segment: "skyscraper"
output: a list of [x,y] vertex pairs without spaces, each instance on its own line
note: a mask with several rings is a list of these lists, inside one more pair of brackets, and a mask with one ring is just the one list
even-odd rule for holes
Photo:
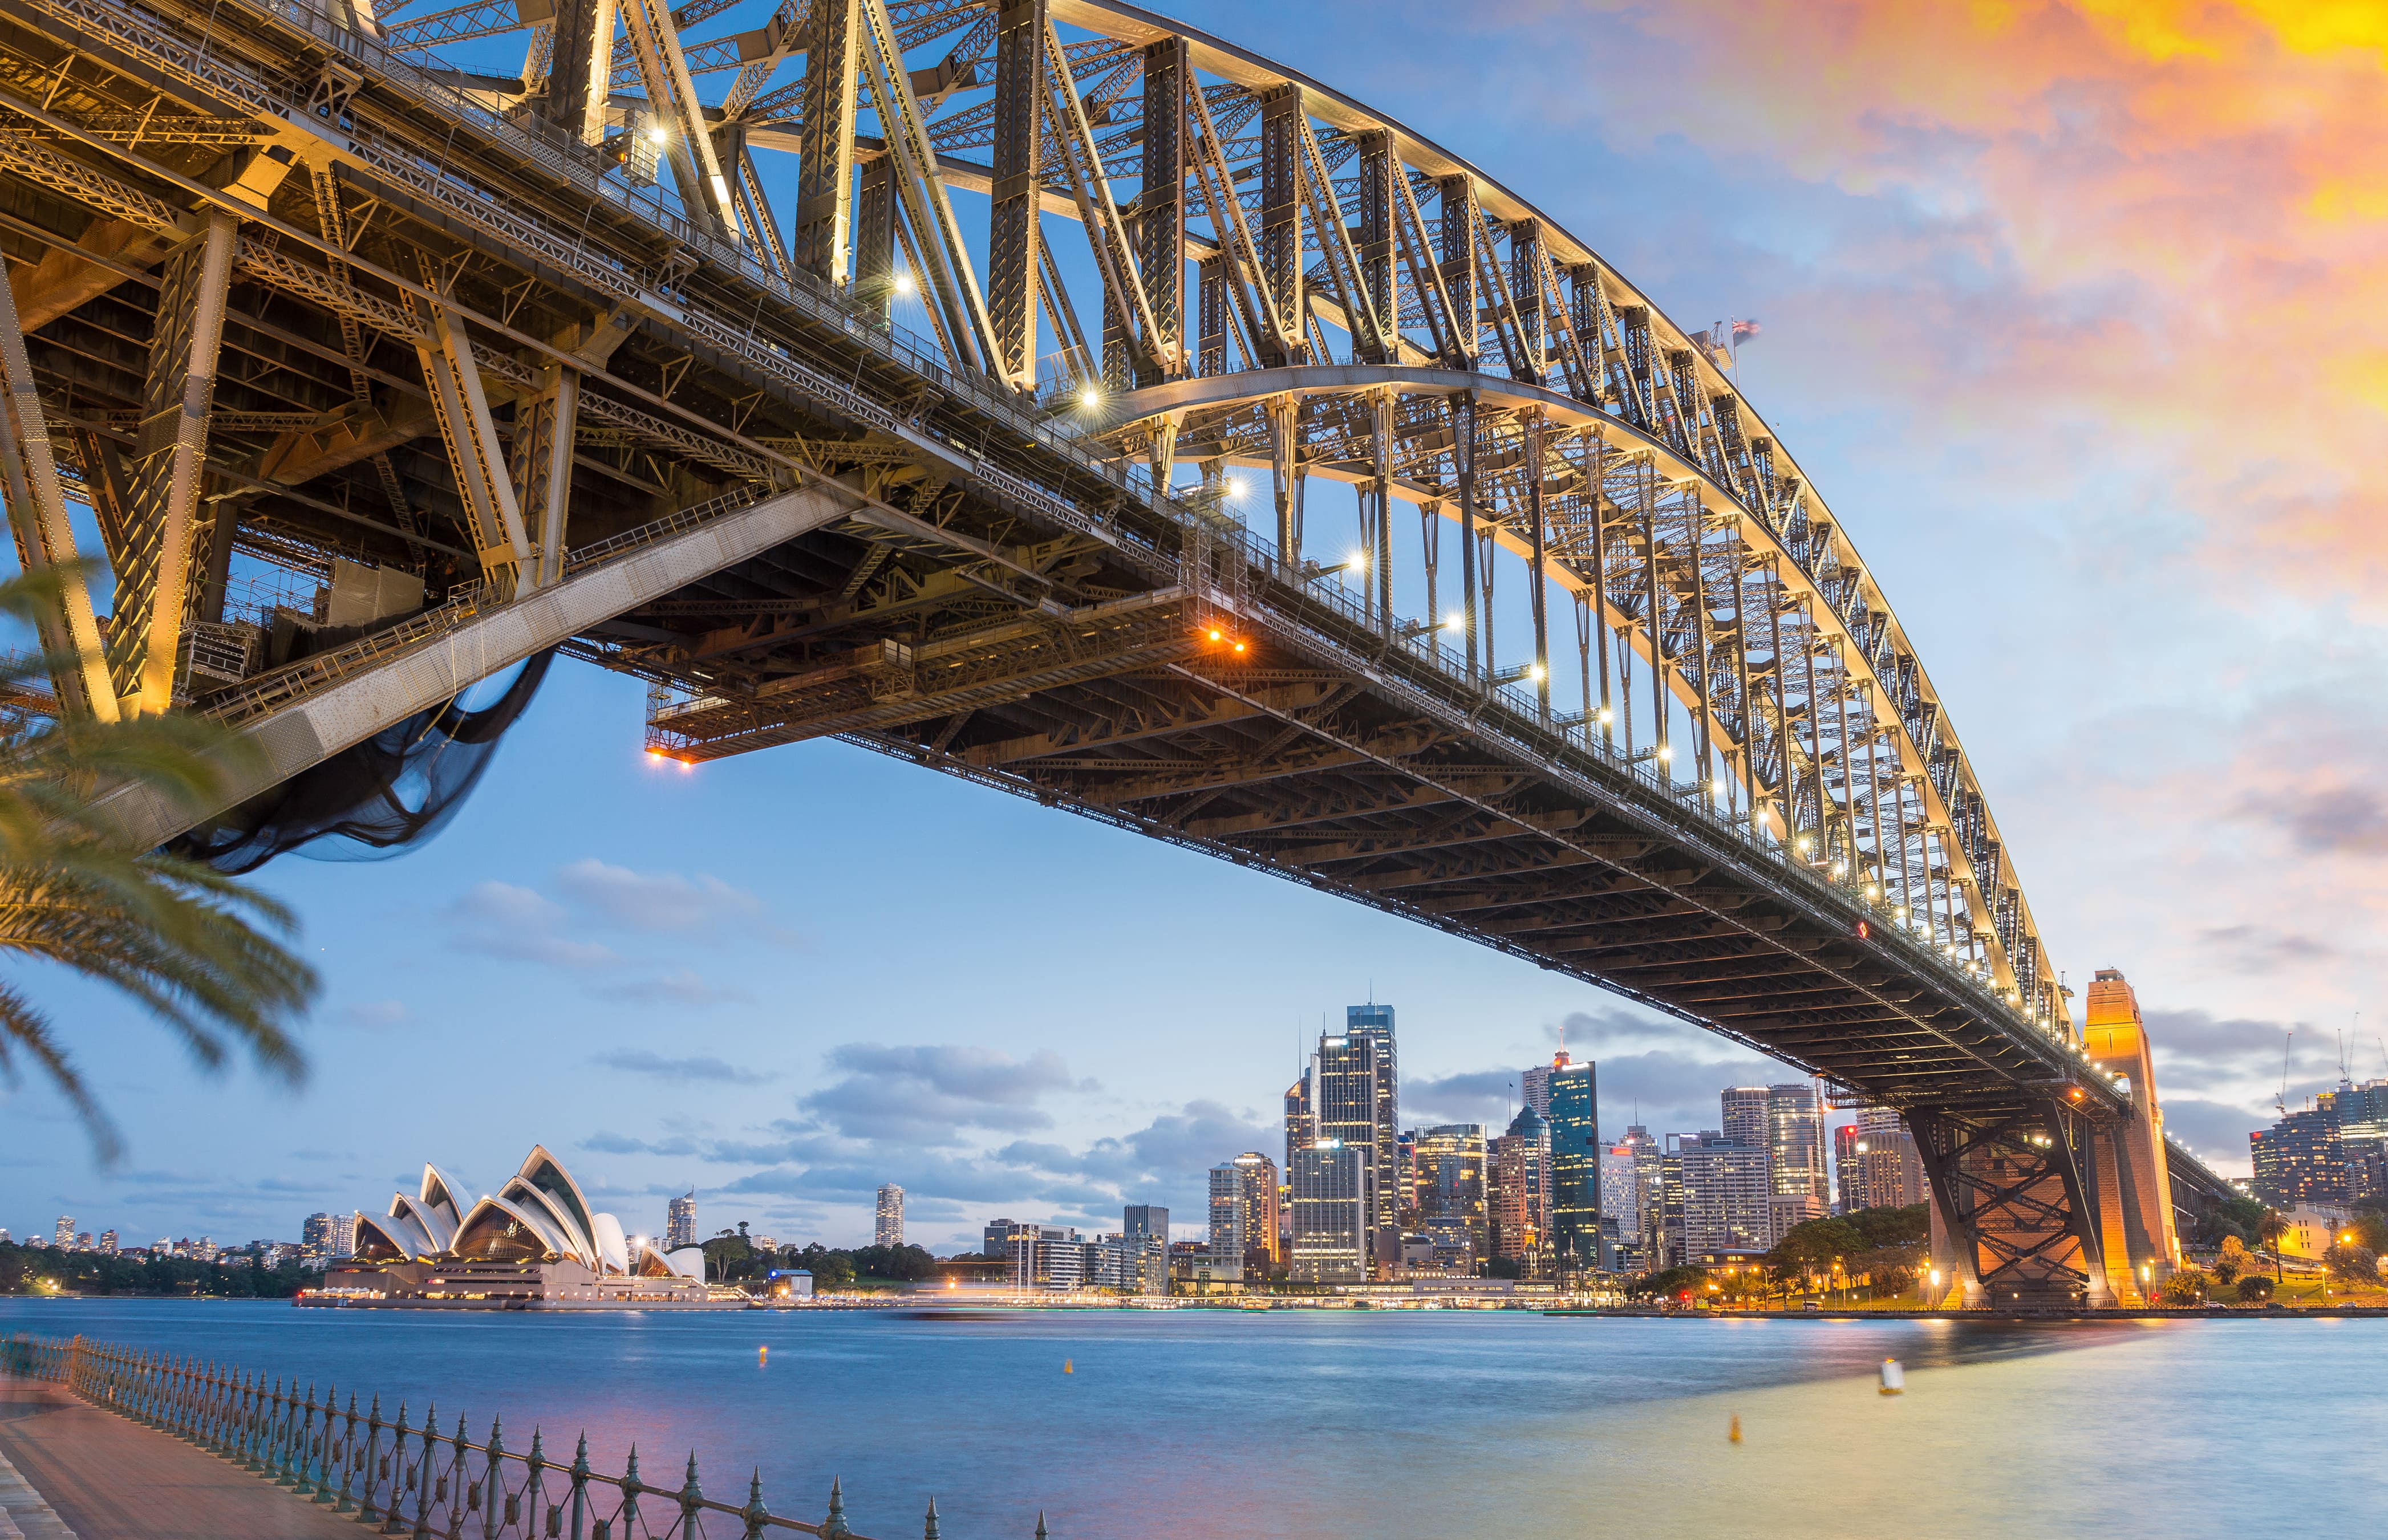
[[1487,1156],[1491,1191],[1488,1195],[1490,1255],[1519,1263],[1527,1276],[1540,1276],[1548,1267],[1551,1226],[1550,1136],[1548,1124],[1529,1106],[1520,1109],[1503,1135],[1492,1140]]
[[1812,1081],[1769,1086],[1767,1144],[1770,1153],[1772,1192],[1777,1196],[1815,1198],[1822,1206],[1829,1202],[1822,1105]]
[[1771,1093],[1768,1087],[1727,1087],[1721,1094],[1721,1133],[1725,1139],[1758,1149],[1768,1149],[1771,1140]]
[[53,1245],[62,1249],[72,1249],[75,1232],[74,1222],[71,1217],[62,1216],[57,1219],[54,1231]]
[[692,1190],[684,1195],[668,1201],[664,1249],[667,1253],[697,1243],[695,1193]]
[[1297,1153],[1291,1176],[1293,1238],[1289,1274],[1294,1281],[1307,1283],[1353,1283],[1365,1281],[1370,1277],[1373,1205],[1369,1180],[1374,1168],[1365,1150],[1330,1138]]
[[2254,1195],[2272,1205],[2282,1209],[2317,1203],[2344,1204],[2348,1198],[2341,1123],[2332,1111],[2315,1108],[2290,1112],[2268,1130],[2250,1134]]
[[1209,1216],[1211,1250],[1214,1257],[1239,1256],[1247,1278],[1264,1279],[1280,1256],[1277,1171],[1273,1162],[1258,1152],[1247,1152],[1210,1171]]
[[874,1233],[874,1244],[883,1247],[903,1246],[905,1234],[904,1209],[905,1192],[898,1184],[883,1184],[877,1191]]
[[1540,1117],[1547,1120],[1549,1108],[1549,1080],[1551,1067],[1547,1065],[1537,1065],[1526,1068],[1522,1073],[1520,1084],[1522,1105],[1531,1109]]
[[1550,1078],[1549,1116],[1551,1159],[1551,1229],[1556,1266],[1562,1276],[1594,1270],[1606,1265],[1601,1252],[1600,1155],[1595,1068],[1592,1061],[1572,1061],[1564,1053],[1555,1055]]
[[1892,1108],[1871,1107],[1861,1109],[1856,1121],[1835,1130],[1840,1212],[1874,1207],[1911,1206],[1927,1200],[1921,1157],[1900,1115]]
[[302,1222],[301,1238],[302,1252],[308,1261],[320,1267],[331,1259],[332,1216],[328,1213],[320,1212],[310,1216]]
[[1391,1006],[1354,1006],[1350,1011],[1382,1016],[1364,1023],[1360,1029],[1321,1036],[1315,1077],[1317,1137],[1313,1148],[1331,1142],[1357,1153],[1366,1168],[1369,1221],[1364,1242],[1372,1274],[1386,1276],[1397,1263],[1402,1177],[1397,1168],[1392,1076],[1385,1062],[1391,1052]]
[[[1601,1156],[1601,1204],[1605,1230],[1612,1235],[1619,1254],[1613,1263],[1621,1271],[1638,1270],[1645,1266],[1649,1248],[1645,1233],[1646,1221],[1655,1219],[1655,1214],[1645,1214],[1645,1189],[1650,1187],[1655,1206],[1657,1149],[1644,1128],[1632,1125],[1621,1140],[1604,1148]],[[1646,1183],[1645,1167],[1650,1168]]]
[[1285,1147],[1284,1168],[1289,1175],[1298,1151],[1309,1148],[1319,1137],[1316,1117],[1316,1081],[1319,1059],[1315,1052],[1305,1067],[1284,1094],[1284,1129]]
[[1482,1125],[1465,1124],[1431,1127],[1416,1137],[1416,1209],[1420,1227],[1433,1221],[1466,1224],[1475,1257],[1490,1256],[1485,1173],[1486,1150]]
[[1145,1205],[1129,1205],[1124,1208],[1123,1233],[1128,1237],[1157,1238],[1165,1249],[1169,1240],[1170,1212],[1166,1206]]

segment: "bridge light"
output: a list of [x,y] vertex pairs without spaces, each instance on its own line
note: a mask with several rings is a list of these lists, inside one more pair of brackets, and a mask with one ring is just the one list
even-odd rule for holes
[[668,132],[666,126],[659,122],[650,127],[647,136],[651,143],[660,145],[667,141]]
[[1214,643],[1224,640],[1224,635],[1220,630],[1213,628],[1208,632],[1208,639]]
[[896,294],[902,297],[909,297],[914,291],[917,284],[909,270],[899,272],[895,278],[893,287]]
[[1464,615],[1457,611],[1447,615],[1443,625],[1443,629],[1455,634],[1465,632],[1466,626]]
[[1870,927],[1867,921],[1861,920],[1856,924],[1855,932],[1857,939],[1863,940],[1870,939]]
[[1235,643],[1233,649],[1234,652],[1240,655],[1247,651],[1247,644],[1239,640]]
[[1090,382],[1082,387],[1078,394],[1078,402],[1081,407],[1090,409],[1099,405],[1102,398],[1100,388]]
[[1657,759],[1661,764],[1670,763],[1671,757],[1671,746],[1660,746],[1657,752]]
[[1224,478],[1223,483],[1225,494],[1230,499],[1239,499],[1245,497],[1249,489],[1248,485],[1242,477],[1230,475]]
[[1545,678],[1546,671],[1541,664],[1537,663],[1529,667],[1528,672],[1529,678],[1535,682],[1540,683]]
[[1880,888],[1878,884],[1869,883],[1866,890],[1866,895],[1869,900],[1879,898],[1880,894]]
[[1367,570],[1369,563],[1368,558],[1365,552],[1354,552],[1350,555],[1345,564],[1347,570],[1356,572],[1364,572]]

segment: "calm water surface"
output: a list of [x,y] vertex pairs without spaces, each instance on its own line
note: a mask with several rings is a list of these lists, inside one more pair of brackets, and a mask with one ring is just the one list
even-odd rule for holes
[[[2377,1534],[2388,1486],[2388,1320],[2053,1325],[1545,1319],[1530,1313],[903,1312],[451,1316],[312,1311],[260,1303],[0,1300],[0,1331],[88,1335],[352,1388],[471,1417],[476,1438],[499,1414],[514,1448],[539,1425],[563,1458],[582,1429],[608,1471],[635,1442],[648,1482],[676,1486],[693,1447],[708,1495],[736,1502],[758,1465],[772,1510],[817,1521],[832,1474],[842,1475],[856,1528],[884,1540],[914,1535],[931,1493],[952,1540],[1028,1536],[1042,1508],[1057,1538],[1708,1535],[1858,1536],[2254,1535],[2330,1531]],[[1878,1396],[1874,1365],[1891,1355],[1909,1367],[1907,1395]]]

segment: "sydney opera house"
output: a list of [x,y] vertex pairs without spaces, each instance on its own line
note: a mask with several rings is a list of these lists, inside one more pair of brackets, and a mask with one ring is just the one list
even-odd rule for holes
[[426,1165],[416,1194],[395,1193],[384,1217],[356,1215],[353,1256],[328,1269],[322,1287],[301,1297],[301,1304],[357,1307],[435,1307],[477,1309],[674,1308],[735,1306],[744,1302],[736,1292],[707,1288],[702,1249],[691,1245],[667,1255],[643,1237],[629,1237],[614,1214],[592,1211],[569,1172],[540,1145],[496,1193],[478,1196],[437,1166]]

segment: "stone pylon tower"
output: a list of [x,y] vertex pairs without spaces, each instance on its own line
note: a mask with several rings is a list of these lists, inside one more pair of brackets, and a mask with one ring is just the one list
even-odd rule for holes
[[2154,1083],[2149,1041],[2133,990],[2118,970],[2100,969],[2089,987],[2083,1040],[2087,1058],[2100,1072],[2122,1078],[2138,1116],[2127,1121],[2102,1124],[2096,1128],[2098,1208],[2110,1290],[2119,1302],[2144,1301],[2158,1289],[2180,1262],[2162,1114]]

